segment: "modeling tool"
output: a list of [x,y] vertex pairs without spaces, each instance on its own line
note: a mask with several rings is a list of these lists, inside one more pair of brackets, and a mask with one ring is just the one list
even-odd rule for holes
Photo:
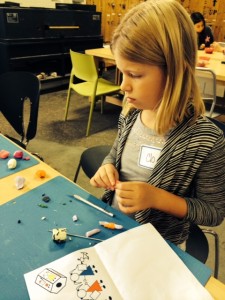
[[102,208],[83,198],[81,196],[74,194],[76,195],[73,195],[74,198],[81,201],[82,202],[102,212],[112,217],[114,216],[114,214],[110,212],[109,212]]
[[66,241],[67,237],[67,236],[71,236],[80,238],[92,240],[97,241],[103,241],[103,240],[96,238],[88,237],[80,235],[75,234],[67,233],[66,228],[59,228],[55,229],[49,230],[49,232],[52,232],[52,237],[53,241],[58,242],[56,243],[61,243]]

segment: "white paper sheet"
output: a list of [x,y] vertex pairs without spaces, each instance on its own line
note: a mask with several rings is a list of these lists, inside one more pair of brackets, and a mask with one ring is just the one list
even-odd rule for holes
[[154,228],[151,224],[146,224],[120,234],[96,245],[93,247],[80,250],[63,257],[53,262],[24,275],[31,300],[49,300],[53,299],[82,300],[135,300],[139,299],[144,300],[181,300],[203,300],[211,300],[213,299],[207,291],[199,282]]

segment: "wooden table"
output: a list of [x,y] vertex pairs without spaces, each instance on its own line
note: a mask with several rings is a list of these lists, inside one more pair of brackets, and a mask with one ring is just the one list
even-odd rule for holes
[[111,51],[110,47],[106,47],[106,48],[87,49],[85,51],[86,54],[92,55],[98,58],[101,58],[110,60],[114,62],[115,62],[115,59]]
[[[217,83],[223,86],[225,86],[225,64],[220,63],[223,61],[225,61],[225,56],[220,52],[213,52],[212,54],[208,54],[203,51],[199,50],[198,51],[198,61],[203,61],[206,63],[206,67],[211,69],[215,72],[216,76]],[[209,60],[206,60],[207,58]],[[204,59],[205,57],[206,59]]]
[[[213,52],[212,54],[208,54],[203,51],[199,50],[198,51],[198,62],[203,62],[205,63],[205,67],[210,69],[213,70],[216,75],[216,93],[217,97],[219,97],[224,98],[225,88],[225,64],[222,64],[222,61],[225,61],[225,57],[222,52]],[[206,94],[209,93],[209,95],[212,95],[212,88],[210,88],[210,86],[212,87],[211,81],[208,79],[206,74],[205,79],[203,77],[202,80],[201,86],[205,86],[206,88]]]
[[[66,181],[76,187],[82,192],[82,190],[86,193],[85,191],[60,174],[60,173],[52,168],[42,161],[38,161],[39,163],[17,173],[16,171],[12,174],[8,176],[4,177],[0,179],[0,204],[4,204],[11,203],[11,206],[13,201],[10,202],[8,201],[16,199],[20,196],[27,195],[31,192],[35,191],[39,187],[43,186],[50,181],[60,177],[64,178]],[[225,285],[218,280],[211,276],[206,285],[206,288],[214,298],[216,300],[225,300]],[[19,175],[25,177],[26,179],[25,185],[23,189],[17,190],[15,186],[15,176]],[[37,177],[36,172],[39,170],[44,170],[46,173],[46,178],[41,178]],[[1,166],[8,161],[0,159]],[[25,228],[27,224],[23,223],[20,228]],[[14,251],[19,251],[20,244]],[[6,138],[5,138],[9,143],[13,143]],[[23,150],[27,155],[31,155],[30,154]],[[29,199],[29,201],[33,201],[35,199]],[[65,254],[62,250],[62,255],[66,255]],[[15,222],[15,220],[11,220],[10,222]],[[124,216],[125,219],[130,219]],[[5,227],[4,231],[8,229]],[[22,257],[21,263],[24,259]],[[0,250],[3,251],[4,247]],[[1,211],[1,205],[0,207],[0,213]]]
[[[37,187],[55,177],[59,175],[59,173],[55,170],[43,162],[41,160],[39,164],[19,172],[19,175],[25,178],[25,185],[23,189],[17,190],[16,186],[15,185],[15,178],[18,174],[13,174],[4,178],[0,179],[0,205],[1,205]],[[37,176],[36,173],[39,170],[45,170],[46,174],[46,176],[44,179]]]

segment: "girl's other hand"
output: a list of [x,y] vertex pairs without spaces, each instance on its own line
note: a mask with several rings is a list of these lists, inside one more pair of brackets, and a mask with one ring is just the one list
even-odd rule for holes
[[142,210],[149,208],[151,208],[154,201],[157,197],[157,188],[147,183],[143,182],[135,182],[137,181],[129,182],[120,182],[118,181],[115,186],[117,199],[119,207],[121,211],[127,214],[133,213],[137,211]]
[[201,44],[199,48],[200,50],[204,50],[205,48],[205,44]]
[[106,164],[102,166],[101,166],[95,174],[90,180],[90,184],[95,187],[108,189],[112,190],[116,189],[115,188],[116,181],[119,179],[119,175],[114,165],[110,164]]

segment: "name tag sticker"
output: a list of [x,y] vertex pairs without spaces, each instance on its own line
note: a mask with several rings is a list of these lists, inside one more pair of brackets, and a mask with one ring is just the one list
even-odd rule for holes
[[159,157],[161,152],[161,148],[150,147],[148,146],[142,145],[140,148],[139,165],[140,166],[146,168],[153,169],[156,164],[157,161]]

